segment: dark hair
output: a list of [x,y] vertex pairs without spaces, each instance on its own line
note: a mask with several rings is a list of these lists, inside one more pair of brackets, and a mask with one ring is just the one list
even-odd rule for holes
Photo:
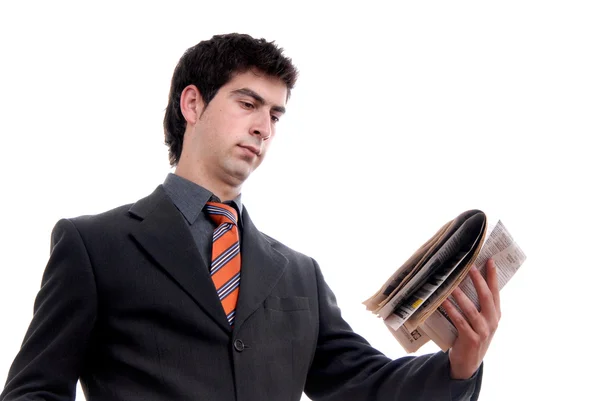
[[232,34],[216,35],[209,40],[205,40],[186,50],[176,66],[172,78],[168,104],[165,112],[164,123],[165,144],[169,147],[169,158],[171,166],[175,166],[178,162],[181,155],[186,122],[181,112],[180,105],[180,99],[183,89],[191,84],[195,85],[200,92],[205,105],[209,104],[220,88],[231,80],[236,73],[243,73],[254,68],[268,75],[279,78],[286,84],[288,91],[288,98],[297,78],[298,72],[291,60],[282,55],[283,49],[278,47],[272,42],[268,42],[264,39],[255,39],[246,34],[230,33]]

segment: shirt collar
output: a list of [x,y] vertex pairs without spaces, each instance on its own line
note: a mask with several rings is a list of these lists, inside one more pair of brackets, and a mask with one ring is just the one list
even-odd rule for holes
[[[194,223],[202,211],[208,201],[213,200],[219,201],[219,199],[207,189],[191,181],[170,172],[164,181],[163,186],[166,192],[174,204],[190,225]],[[238,215],[238,225],[242,225],[242,217],[243,205],[241,201],[241,193],[230,202],[234,203],[226,202],[237,209]]]

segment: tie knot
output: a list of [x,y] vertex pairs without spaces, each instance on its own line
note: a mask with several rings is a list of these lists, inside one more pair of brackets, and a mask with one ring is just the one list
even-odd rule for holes
[[207,202],[205,209],[208,214],[213,221],[218,225],[226,223],[237,225],[237,221],[238,217],[236,210],[232,207],[222,203],[212,202]]

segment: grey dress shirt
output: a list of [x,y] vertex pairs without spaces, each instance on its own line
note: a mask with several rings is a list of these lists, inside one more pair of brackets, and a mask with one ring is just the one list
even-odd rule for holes
[[[193,238],[201,256],[207,267],[210,266],[212,251],[212,237],[215,225],[203,210],[208,201],[222,202],[208,190],[186,179],[171,173],[166,178],[163,184],[164,189],[175,206],[180,212],[187,223],[190,229]],[[238,214],[238,230],[240,237],[240,247],[242,240],[242,232],[243,224],[241,215],[243,206],[241,200],[241,194],[232,201],[224,203],[235,208]]]

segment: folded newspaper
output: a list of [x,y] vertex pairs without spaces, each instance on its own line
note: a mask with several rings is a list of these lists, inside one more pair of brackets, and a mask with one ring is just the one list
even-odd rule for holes
[[497,270],[499,289],[503,287],[527,258],[500,220],[492,229],[488,228],[486,215],[481,210],[470,210],[463,213],[440,228],[437,233],[418,249],[386,282],[377,293],[363,303],[367,309],[383,319],[387,327],[407,352],[414,352],[431,339],[444,351],[450,349],[458,333],[441,305],[447,297],[462,314],[451,294],[456,287],[460,287],[479,309],[476,291],[468,274],[469,270],[473,265],[486,277],[485,263],[490,257],[494,260]]

